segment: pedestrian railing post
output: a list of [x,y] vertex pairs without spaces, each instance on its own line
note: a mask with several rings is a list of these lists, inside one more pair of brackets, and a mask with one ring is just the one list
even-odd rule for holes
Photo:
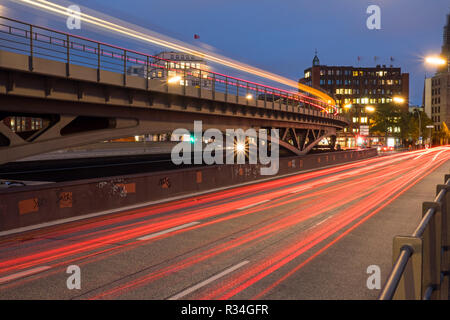
[[33,54],[34,56],[33,50],[34,52],[33,45],[33,28],[31,24],[30,27],[29,31],[30,35],[30,44],[29,42],[30,48],[29,65],[29,70],[32,71],[33,71]]
[[400,254],[405,247],[409,247],[412,249],[412,253],[398,284],[393,297],[394,300],[420,300],[422,296],[422,239],[417,237],[407,236],[395,236],[393,244],[393,263],[395,264]]
[[[434,213],[425,229],[422,236],[423,242],[423,265],[422,288],[422,297],[427,298],[435,299],[440,296],[441,268],[441,231],[442,225],[441,204],[437,202],[423,202],[423,218],[428,213],[430,209],[434,209]],[[432,294],[430,295],[425,295],[426,290],[433,290],[427,292]]]
[[123,73],[123,85],[126,86],[127,84],[127,58],[128,60],[127,56],[127,52],[128,51],[124,50],[123,55],[124,60],[123,71],[124,75]]
[[[442,275],[441,292],[440,298],[444,300],[450,299],[449,293],[450,281],[450,209],[450,185],[445,184],[443,185],[437,185],[437,193],[442,192],[440,191],[445,190],[445,195],[441,202],[442,224],[441,232],[442,244],[441,271]],[[444,180],[447,182],[449,179]]]

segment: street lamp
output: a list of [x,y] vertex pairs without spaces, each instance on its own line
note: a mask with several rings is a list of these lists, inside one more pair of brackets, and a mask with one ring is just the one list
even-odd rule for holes
[[179,76],[172,76],[174,77],[170,77],[167,81],[169,84],[173,84],[181,81],[181,77]]
[[375,112],[375,107],[371,106],[366,106],[365,109],[366,112],[371,113]]
[[450,60],[446,60],[446,59],[439,56],[430,56],[425,58],[425,63],[435,66],[442,66],[446,64],[447,64],[448,68],[447,71],[450,71]]
[[343,108],[347,110],[348,111],[352,106],[352,104],[346,104],[346,106],[345,104]]
[[398,104],[402,104],[405,103],[405,99],[402,97],[398,96],[394,96],[393,99],[394,102]]

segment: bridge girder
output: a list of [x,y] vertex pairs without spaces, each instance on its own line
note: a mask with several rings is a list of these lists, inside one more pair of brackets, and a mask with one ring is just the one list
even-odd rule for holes
[[[259,100],[249,101],[229,94],[225,95],[201,89],[186,87],[171,87],[165,82],[111,73],[102,73],[98,70],[44,59],[32,58],[33,71],[29,71],[30,57],[0,50],[0,121],[10,114],[46,118],[46,127],[28,137],[21,137],[12,131],[1,121],[0,128],[0,145],[0,164],[51,151],[129,136],[160,133],[169,133],[177,128],[193,129],[194,120],[202,120],[204,129],[213,128],[221,129],[276,128],[289,133],[280,140],[280,146],[296,154],[305,154],[323,138],[332,135],[346,124],[344,119],[320,113],[316,110],[306,109],[297,106]],[[82,127],[80,119],[103,119],[104,126],[100,128]]]

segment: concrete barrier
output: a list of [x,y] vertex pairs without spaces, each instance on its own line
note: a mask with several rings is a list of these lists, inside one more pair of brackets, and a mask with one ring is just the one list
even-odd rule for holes
[[[197,192],[207,191],[214,188],[230,186],[246,182],[250,182],[271,177],[260,175],[260,165],[245,165],[236,165],[208,166],[198,168],[193,168],[106,178],[93,179],[7,189],[0,191],[0,231],[8,230],[56,220],[68,218],[137,204]],[[377,149],[367,149],[308,155],[301,157],[280,158],[280,169],[277,175],[282,175],[369,158],[377,155]]]

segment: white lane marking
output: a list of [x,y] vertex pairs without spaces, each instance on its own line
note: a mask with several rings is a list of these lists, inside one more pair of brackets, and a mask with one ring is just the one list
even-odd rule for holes
[[291,194],[300,192],[301,191],[308,190],[306,189],[310,189],[313,187],[311,186],[304,186],[306,187],[301,187],[294,190],[290,192]]
[[316,224],[314,225],[317,226],[323,223],[333,217],[331,216],[327,218]]
[[446,151],[447,150],[443,150],[439,152],[433,157],[432,161],[435,161],[438,156],[442,153]]
[[177,300],[193,292],[226,275],[236,270],[249,263],[249,261],[244,261],[240,263],[223,271],[220,273],[197,284],[173,296],[167,299],[170,300]]
[[0,284],[1,284],[14,280],[21,278],[38,273],[42,272],[51,268],[52,267],[46,266],[41,266],[43,267],[38,267],[24,271],[13,274],[0,278]]
[[250,205],[239,208],[236,210],[242,210],[250,208],[256,206],[260,204],[265,203],[269,201],[271,201],[271,199],[266,199],[268,200],[264,200]]
[[418,156],[413,159],[413,160],[417,160],[418,159],[424,155],[430,152],[430,150],[428,150],[422,153]]
[[193,222],[185,224],[179,226],[168,229],[155,233],[138,238],[137,240],[142,240],[142,241],[150,239],[161,235],[165,234],[182,229],[195,225],[199,224],[201,222]]

